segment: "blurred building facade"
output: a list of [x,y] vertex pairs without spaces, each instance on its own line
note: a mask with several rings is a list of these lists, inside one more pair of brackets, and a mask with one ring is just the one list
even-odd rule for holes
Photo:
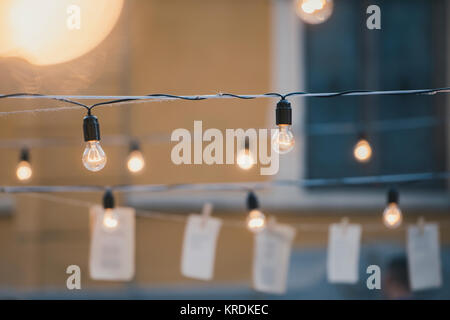
[[[115,95],[169,93],[188,95],[223,92],[240,93],[258,93],[274,91],[329,91],[355,89],[412,89],[423,86],[442,87],[450,82],[450,24],[444,18],[450,16],[450,2],[440,1],[443,17],[439,26],[432,25],[436,8],[425,6],[429,1],[412,1],[409,5],[424,14],[418,16],[417,37],[430,52],[411,59],[413,66],[425,56],[421,69],[428,71],[429,82],[404,73],[396,81],[387,83],[392,74],[387,65],[384,76],[361,79],[356,76],[380,70],[367,55],[341,51],[324,36],[331,26],[336,26],[335,40],[342,27],[343,46],[349,47],[364,27],[365,7],[354,2],[335,0],[335,14],[358,17],[358,22],[341,25],[341,18],[332,17],[326,24],[312,27],[303,25],[293,10],[291,0],[191,0],[126,0],[119,21],[109,36],[92,51],[73,61],[51,66],[35,66],[17,58],[1,58],[0,63],[0,93],[35,92],[52,94]],[[387,174],[393,174],[404,165],[377,158],[369,168],[354,167],[345,160],[328,163],[339,150],[327,150],[331,137],[304,136],[303,132],[317,123],[359,123],[358,105],[363,105],[366,111],[361,118],[377,121],[402,117],[434,117],[445,120],[438,127],[415,137],[414,146],[405,153],[405,165],[418,160],[403,172],[448,171],[450,166],[449,98],[423,98],[418,103],[411,100],[327,100],[319,105],[314,101],[293,99],[297,145],[295,151],[282,159],[279,174],[273,177],[261,176],[256,168],[246,173],[232,165],[212,166],[205,165],[177,166],[170,161],[170,133],[177,128],[192,130],[194,120],[202,120],[205,128],[273,128],[275,100],[212,100],[196,102],[180,101],[145,103],[129,106],[108,106],[95,112],[101,122],[103,137],[124,134],[134,137],[160,136],[165,138],[141,144],[148,165],[142,175],[131,177],[125,166],[128,148],[123,146],[106,146],[108,161],[106,168],[98,173],[87,172],[80,161],[83,148],[81,127],[84,110],[1,116],[0,134],[3,139],[67,138],[71,143],[66,146],[31,148],[33,171],[32,185],[93,185],[260,181],[274,179]],[[136,227],[136,277],[129,283],[92,282],[88,275],[89,240],[89,222],[87,209],[25,195],[3,195],[0,222],[0,294],[4,297],[119,297],[150,298],[203,296],[255,298],[267,297],[250,290],[253,237],[245,229],[223,228],[219,236],[214,280],[206,283],[187,279],[180,275],[180,258],[184,224],[137,217]],[[285,223],[330,223],[339,221],[344,214],[356,223],[381,223],[381,214],[385,204],[385,188],[347,190],[341,189],[311,190],[283,189],[260,192],[263,210]],[[381,297],[378,293],[363,292],[356,288],[334,288],[335,295],[329,295],[330,286],[324,284],[327,232],[297,232],[291,265],[288,298]],[[167,212],[200,212],[203,201],[211,201],[217,206],[214,214],[224,219],[245,220],[245,193],[208,193],[202,194],[176,193],[119,195],[119,204]],[[444,282],[448,287],[449,227],[450,200],[448,184],[431,185],[405,190],[402,199],[406,224],[415,222],[421,214],[431,221],[441,221],[441,238],[445,266]],[[389,259],[380,252],[400,253],[404,250],[405,232],[387,230],[379,232],[363,233],[363,244],[375,255],[365,254],[361,261],[361,283],[365,282],[364,265]],[[3,149],[0,170],[3,185],[18,185],[14,174],[21,146]],[[82,289],[80,293],[66,292],[66,267],[72,264],[80,265],[82,272]],[[28,100],[4,100],[0,104],[4,111],[61,105],[55,102]],[[413,110],[435,110],[425,114],[404,113],[388,114],[393,104],[415,104]],[[385,44],[384,55],[399,49],[390,45],[389,38],[380,40],[365,29],[369,42],[357,48],[373,45],[372,41]],[[100,202],[102,194],[63,194],[69,198]],[[319,264],[323,269],[314,284],[302,282]],[[409,141],[407,135],[384,149],[387,153]],[[418,159],[425,145],[440,151]],[[383,35],[398,26],[387,18]],[[339,145],[346,148],[351,146],[353,131]],[[353,58],[368,70],[349,71],[355,64]],[[329,113],[334,105],[348,113],[335,115]],[[389,141],[389,137],[378,137],[374,148],[384,148],[381,140]],[[324,69],[315,74],[321,59],[328,59]],[[309,297],[304,289],[312,286],[318,288]],[[397,12],[400,1],[395,4],[385,10]],[[376,103],[389,105],[379,109]],[[443,296],[450,296],[446,286]]]

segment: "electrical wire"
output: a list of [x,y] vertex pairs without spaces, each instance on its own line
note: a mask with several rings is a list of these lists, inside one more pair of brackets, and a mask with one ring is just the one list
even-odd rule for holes
[[[59,204],[85,208],[86,209],[99,204],[98,203],[48,194],[29,193],[24,195],[26,196],[48,201]],[[185,214],[166,213],[150,210],[136,209],[136,216],[139,218],[146,218],[158,220],[166,222],[172,222],[181,224],[185,224],[189,216]],[[329,230],[329,224],[323,223],[286,223],[301,232],[318,232],[327,233]],[[403,225],[393,230],[387,228],[380,223],[364,223],[354,222],[362,225],[365,233],[394,232],[404,232],[408,226]],[[239,228],[246,229],[246,223],[242,220],[226,220],[221,222],[224,227]],[[447,227],[450,226],[450,219],[440,219],[439,224]],[[340,223],[338,220],[334,223]]]
[[[144,101],[149,102],[153,101],[176,100],[185,100],[194,101],[212,99],[221,99],[225,98],[238,99],[247,99],[270,98],[277,97],[283,99],[291,97],[335,98],[333,97],[352,96],[387,95],[434,95],[440,93],[450,93],[450,87],[443,88],[408,90],[391,90],[381,91],[359,90],[353,90],[338,92],[312,93],[300,92],[292,92],[284,94],[274,92],[259,94],[242,94],[222,93],[206,95],[179,95],[159,93],[140,96],[120,96],[80,95],[50,95],[26,93],[1,94],[0,99],[7,98],[23,98],[46,99],[50,99],[62,101],[68,103],[75,104],[87,109],[89,114],[93,108],[100,106],[128,103],[130,104]],[[101,102],[89,106],[73,100],[110,100]],[[23,110],[23,113],[28,112],[34,112],[40,109],[32,109],[30,110]],[[4,111],[3,115],[8,114]]]
[[445,180],[450,179],[450,172],[431,172],[423,173],[370,176],[352,177],[325,179],[280,180],[260,182],[222,183],[199,183],[177,184],[117,185],[113,186],[77,185],[55,186],[0,186],[0,193],[36,193],[97,192],[103,192],[109,189],[116,192],[128,193],[145,192],[193,191],[211,192],[216,191],[226,192],[227,191],[245,191],[269,189],[275,187],[306,187],[329,186],[371,185],[375,184],[380,185],[385,185],[411,183],[415,183],[436,180]]

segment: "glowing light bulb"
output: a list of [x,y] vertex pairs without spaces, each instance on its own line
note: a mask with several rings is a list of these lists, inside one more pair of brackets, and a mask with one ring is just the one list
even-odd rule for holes
[[99,141],[94,140],[92,141],[87,141],[86,147],[83,154],[82,159],[83,164],[87,169],[91,171],[96,172],[104,168],[105,164],[106,166],[107,159],[106,155],[101,146]]
[[16,173],[16,175],[19,180],[24,182],[30,179],[32,175],[32,170],[30,162],[30,154],[28,148],[23,148],[20,153],[19,162],[17,166]]
[[294,148],[295,142],[294,136],[292,132],[291,127],[290,125],[279,125],[278,128],[272,138],[272,147],[274,151],[280,154],[285,154],[289,152]]
[[240,151],[237,157],[237,163],[240,168],[246,170],[250,169],[254,164],[255,162],[253,157],[248,149],[245,149]]
[[317,24],[322,23],[328,19],[331,15],[333,11],[333,0],[297,0],[296,9],[297,15],[305,22],[311,24]]
[[353,152],[355,159],[359,162],[367,162],[371,159],[372,153],[372,149],[369,143],[366,139],[360,139],[355,146]]
[[27,161],[21,160],[23,161],[20,161],[17,167],[16,172],[17,178],[21,181],[26,181],[30,179],[32,175],[32,169],[30,163]]
[[117,215],[113,209],[107,208],[109,209],[105,209],[103,216],[103,220],[102,221],[104,229],[108,231],[113,231],[118,228],[119,223]]
[[397,204],[398,203],[389,203],[387,207],[385,209],[383,213],[383,222],[385,226],[392,229],[396,228],[400,226],[402,222],[402,213],[400,209]]
[[247,228],[252,232],[259,232],[263,230],[265,228],[266,224],[266,218],[264,214],[260,211],[257,209],[251,210],[247,218]]
[[96,172],[104,168],[105,164],[106,166],[107,159],[106,155],[101,146],[99,142],[100,140],[100,126],[97,117],[91,114],[91,110],[89,108],[88,113],[83,120],[83,128],[84,140],[86,143],[86,147],[83,154],[82,159],[83,164],[87,169],[91,171]]
[[0,5],[0,56],[15,56],[24,58],[32,64],[41,65],[48,65],[66,62],[80,57],[93,49],[109,35],[118,20],[123,7],[124,0],[38,0],[1,0]]
[[129,171],[133,173],[137,173],[143,170],[144,166],[145,166],[145,162],[144,158],[142,154],[139,150],[134,150],[129,154],[127,162],[127,166]]

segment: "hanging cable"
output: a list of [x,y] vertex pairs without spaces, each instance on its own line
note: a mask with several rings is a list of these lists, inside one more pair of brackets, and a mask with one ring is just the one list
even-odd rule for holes
[[[0,99],[5,98],[17,98],[52,99],[78,105],[89,110],[99,106],[119,104],[125,103],[130,104],[145,101],[149,102],[153,101],[176,100],[187,100],[191,101],[211,99],[221,99],[225,98],[238,99],[247,99],[270,98],[277,97],[283,99],[290,97],[334,98],[344,96],[358,96],[381,95],[432,95],[440,93],[450,93],[450,87],[443,88],[408,90],[394,90],[380,91],[358,90],[353,90],[338,92],[312,93],[300,92],[291,92],[286,94],[276,93],[275,92],[259,94],[243,94],[221,93],[206,95],[192,95],[190,96],[159,93],[140,96],[125,96],[73,95],[50,95],[23,93],[5,94],[0,94]],[[73,100],[110,100],[97,103],[89,107],[86,105]],[[22,112],[32,112],[39,111],[38,108],[33,110],[25,110]]]
[[[63,205],[85,208],[89,208],[97,204],[89,201],[81,200],[58,195],[31,193],[23,194],[22,196],[30,197],[47,201]],[[185,224],[188,218],[187,214],[161,212],[150,210],[136,209],[136,216],[140,218],[146,218],[158,220],[166,222],[171,222]],[[302,232],[327,233],[329,230],[329,223],[290,223],[289,225]],[[365,233],[370,233],[391,232],[395,230],[388,229],[380,223],[367,223],[362,223],[362,225]],[[237,228],[247,228],[246,222],[242,221],[227,220],[222,222],[224,227]],[[450,219],[440,219],[440,225],[445,228],[450,228]],[[396,232],[404,232],[406,228],[401,226],[395,229]]]
[[0,193],[30,193],[83,192],[103,192],[110,188],[112,191],[128,193],[133,192],[158,192],[181,191],[197,191],[212,192],[241,191],[262,190],[277,187],[302,187],[325,186],[371,185],[373,184],[380,185],[403,184],[414,183],[438,180],[445,180],[450,179],[450,172],[430,172],[424,173],[372,176],[350,177],[324,179],[279,180],[262,182],[220,183],[200,183],[178,184],[140,185],[119,185],[107,187],[103,186],[85,186],[81,185],[63,186],[0,186]]

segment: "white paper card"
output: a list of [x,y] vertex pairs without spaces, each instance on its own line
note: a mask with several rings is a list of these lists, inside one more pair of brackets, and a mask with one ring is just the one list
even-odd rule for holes
[[188,218],[185,229],[181,262],[181,271],[182,275],[191,278],[203,280],[210,280],[213,276],[215,256],[216,246],[218,236],[222,223],[220,219],[195,214],[191,214]]
[[287,225],[278,224],[274,222],[270,226],[255,235],[255,243],[253,265],[253,286],[255,290],[268,293],[282,294],[286,292],[287,286],[287,279],[292,242],[295,236],[295,229]]
[[411,289],[414,291],[441,287],[442,283],[442,275],[440,254],[439,235],[438,224],[424,224],[423,229],[418,226],[409,226],[407,233],[407,251],[409,271],[409,277]]
[[92,227],[90,253],[90,275],[93,280],[118,280],[127,281],[133,278],[135,270],[135,210],[132,208],[117,208],[113,209],[118,223],[116,228],[112,229],[105,228],[103,221],[104,209],[100,206],[95,206],[90,209]]
[[329,228],[328,248],[327,257],[327,273],[328,281],[332,283],[348,283],[352,284],[358,282],[359,268],[360,245],[361,237],[361,226],[356,224],[332,224]]

